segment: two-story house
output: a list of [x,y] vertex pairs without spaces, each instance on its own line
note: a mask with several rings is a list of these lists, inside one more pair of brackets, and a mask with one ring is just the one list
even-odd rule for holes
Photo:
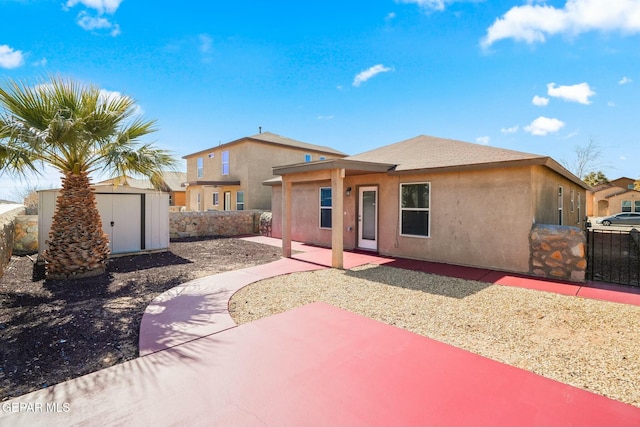
[[242,138],[214,147],[184,156],[187,166],[186,207],[192,211],[219,210],[245,210],[252,209],[271,210],[271,189],[265,186],[261,183],[274,177],[272,168],[277,165],[307,162],[345,157],[347,155],[329,147],[310,144],[281,136],[270,132],[262,132],[255,135]]
[[640,212],[640,191],[635,189],[635,180],[626,177],[622,177],[612,181],[594,186],[587,204],[587,215],[599,217],[612,215],[624,212]]

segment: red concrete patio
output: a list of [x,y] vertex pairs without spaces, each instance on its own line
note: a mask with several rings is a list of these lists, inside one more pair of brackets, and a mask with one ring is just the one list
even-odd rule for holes
[[313,304],[233,328],[17,398],[1,404],[0,425],[14,426],[99,425],[237,425],[241,426],[328,425],[356,426],[429,425],[554,426],[558,425],[609,426],[640,424],[640,409],[584,391],[322,303]]
[[[228,314],[228,300],[237,289],[255,281],[281,274],[320,269],[331,263],[331,250],[298,244],[293,246],[295,259],[282,259],[273,263],[207,277],[186,283],[159,296],[146,310],[141,327],[140,358],[4,402],[0,403],[0,426],[65,425],[487,425],[640,425],[640,409],[489,359],[319,302],[237,327]],[[480,269],[382,257],[369,253],[345,252],[345,268],[373,263],[495,283],[629,303],[640,304],[640,294],[597,284],[589,286],[543,280]],[[254,241],[277,245],[277,239],[250,237]]]

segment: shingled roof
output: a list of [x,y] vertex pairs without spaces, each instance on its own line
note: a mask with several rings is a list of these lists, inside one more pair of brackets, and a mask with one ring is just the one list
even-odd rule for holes
[[345,160],[353,160],[386,163],[392,163],[397,166],[393,169],[397,172],[402,171],[462,167],[466,167],[482,165],[494,165],[498,163],[536,160],[543,161],[549,157],[465,142],[421,135],[410,139],[388,145],[346,158]]
[[183,158],[189,157],[210,151],[214,149],[218,149],[227,147],[231,145],[246,141],[251,141],[270,144],[296,148],[330,154],[340,156],[346,156],[346,154],[327,146],[315,145],[285,137],[269,132],[263,132],[250,136],[241,138],[221,145],[184,156]]

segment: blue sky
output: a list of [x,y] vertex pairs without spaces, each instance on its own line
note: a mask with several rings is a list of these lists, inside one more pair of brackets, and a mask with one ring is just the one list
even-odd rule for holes
[[[602,150],[599,167],[611,179],[623,176],[640,179],[640,119],[640,0],[562,0],[554,1],[458,0],[286,1],[218,1],[178,3],[123,0],[0,0],[3,24],[0,30],[0,78],[35,80],[50,73],[67,75],[135,98],[147,118],[157,119],[159,130],[149,138],[178,157],[258,132],[258,128],[314,144],[326,145],[353,154],[424,134],[546,155],[571,163],[577,146],[585,146],[591,137]],[[10,178],[0,177],[0,198],[6,198],[17,192]],[[60,186],[54,174],[47,174],[30,185],[45,188]]]

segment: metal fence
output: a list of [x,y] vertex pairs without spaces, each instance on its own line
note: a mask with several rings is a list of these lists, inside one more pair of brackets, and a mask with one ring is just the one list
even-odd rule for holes
[[587,229],[587,279],[597,281],[634,286],[640,287],[640,232],[635,229],[628,231]]

